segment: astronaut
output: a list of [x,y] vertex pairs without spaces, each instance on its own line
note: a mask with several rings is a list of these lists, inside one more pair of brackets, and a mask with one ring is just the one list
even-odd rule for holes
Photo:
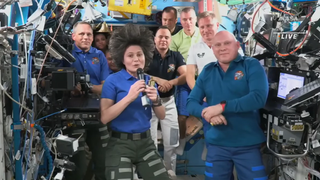
[[[110,52],[120,71],[109,76],[106,80],[103,86],[101,98],[101,121],[105,124],[109,122],[112,133],[106,151],[106,169],[105,174],[107,180],[126,179],[133,180],[133,165],[135,165],[142,178],[146,180],[169,180],[169,176],[161,158],[151,137],[150,128],[150,120],[152,116],[152,110],[159,119],[164,119],[165,115],[165,109],[162,104],[156,88],[151,86],[146,86],[146,81],[150,80],[150,76],[145,75],[145,80],[138,80],[137,70],[141,68],[145,69],[149,64],[153,57],[154,45],[152,32],[144,27],[131,24],[127,24],[123,27],[113,32],[110,41]],[[144,92],[152,105],[144,107],[141,99]]]

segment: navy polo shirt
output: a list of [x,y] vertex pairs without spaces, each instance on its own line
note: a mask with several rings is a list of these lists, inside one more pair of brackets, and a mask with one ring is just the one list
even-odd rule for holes
[[[141,133],[146,131],[150,129],[150,120],[152,116],[151,107],[143,107],[141,99],[142,94],[141,92],[137,99],[136,99],[126,107],[122,113],[117,117],[111,121],[110,126],[113,131],[129,133]],[[107,98],[113,100],[115,104],[124,98],[128,93],[130,89],[131,85],[132,85],[139,80],[132,76],[124,69],[109,76],[108,77],[103,85],[102,91],[101,98]],[[145,75],[146,84],[150,80],[150,76]]]
[[[178,73],[177,69],[181,66],[186,65],[185,61],[182,55],[178,52],[173,51],[169,50],[168,51],[164,59],[163,60],[160,54],[156,49],[152,61],[150,65],[147,73],[152,76],[158,77],[166,80],[170,80],[175,79],[177,75],[178,77]],[[165,93],[159,92],[160,98],[169,97],[174,94],[175,89],[174,86],[171,90]]]
[[75,58],[76,60],[75,62],[71,64],[67,61],[63,61],[63,66],[66,67],[74,67],[77,71],[82,73],[86,71],[90,76],[90,80],[93,85],[100,85],[102,81],[104,81],[112,72],[108,65],[107,60],[104,53],[101,51],[93,47],[92,46],[88,52],[84,52],[81,50],[75,45],[74,44],[74,49],[72,50],[72,54]]
[[200,118],[204,107],[201,105],[205,96],[209,107],[210,106],[216,105],[226,100],[225,110],[222,114],[226,119],[228,124],[226,125],[211,126],[205,134],[205,138],[207,142],[214,145],[230,147],[238,147],[249,146],[259,144],[265,141],[265,137],[263,132],[260,127],[260,120],[259,109],[264,107],[266,102],[269,91],[267,77],[265,71],[257,59],[238,55],[236,59],[230,63],[228,70],[225,73],[221,68],[218,62],[214,62],[207,64],[199,76],[195,85],[188,98],[187,103],[187,109],[189,113]]

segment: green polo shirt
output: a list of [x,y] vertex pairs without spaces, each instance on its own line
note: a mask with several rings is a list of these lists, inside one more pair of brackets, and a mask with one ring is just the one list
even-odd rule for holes
[[201,36],[198,27],[196,27],[195,32],[192,37],[189,36],[185,34],[185,33],[182,28],[177,34],[176,34],[172,37],[172,41],[170,45],[170,50],[175,51],[177,51],[181,53],[185,60],[187,60],[188,52],[191,46],[197,43],[201,40]]

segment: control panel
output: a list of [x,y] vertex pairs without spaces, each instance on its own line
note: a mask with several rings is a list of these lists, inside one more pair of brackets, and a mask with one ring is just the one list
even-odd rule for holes
[[64,126],[81,126],[96,125],[100,123],[100,113],[98,112],[80,112],[82,113],[76,112],[64,112],[66,113],[61,113],[59,118],[61,119],[63,127]]
[[89,120],[90,121],[94,120],[98,121],[100,118],[100,113],[96,112],[91,112],[75,113],[69,113],[65,112],[67,113],[61,113],[61,120],[81,120],[85,121]]

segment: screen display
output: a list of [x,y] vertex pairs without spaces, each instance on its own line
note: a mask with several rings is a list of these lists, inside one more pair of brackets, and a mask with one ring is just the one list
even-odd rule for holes
[[305,78],[301,76],[294,75],[285,73],[280,73],[279,82],[278,91],[277,93],[277,97],[280,98],[285,99],[287,94],[289,94],[290,91],[296,88],[301,88],[304,84],[304,82]]

